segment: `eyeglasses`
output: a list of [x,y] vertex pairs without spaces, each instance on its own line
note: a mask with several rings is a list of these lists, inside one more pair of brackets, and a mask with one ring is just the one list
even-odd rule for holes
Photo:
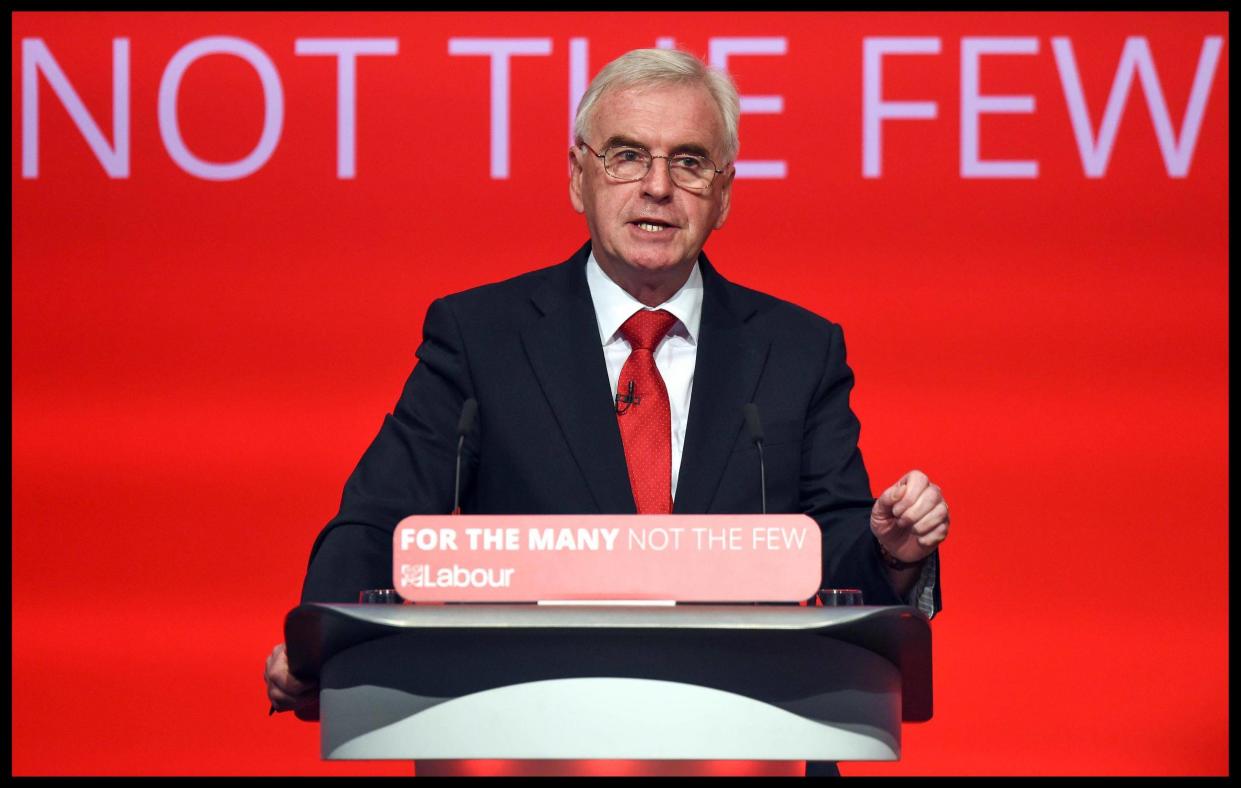
[[715,175],[724,171],[716,168],[714,162],[705,156],[688,153],[680,153],[667,156],[653,155],[644,148],[624,145],[612,146],[599,153],[582,140],[582,145],[593,155],[602,160],[606,172],[618,180],[630,182],[643,179],[649,171],[655,159],[667,159],[671,180],[680,187],[700,192],[710,186]]

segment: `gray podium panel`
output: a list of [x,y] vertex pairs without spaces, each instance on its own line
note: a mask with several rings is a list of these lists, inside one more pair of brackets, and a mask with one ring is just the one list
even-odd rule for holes
[[293,673],[321,682],[322,757],[348,759],[530,758],[828,760],[891,760],[900,757],[900,720],[921,721],[931,716],[929,624],[923,615],[908,607],[805,608],[793,606],[705,606],[649,607],[494,605],[392,606],[311,604],[298,607],[286,618],[286,636]]

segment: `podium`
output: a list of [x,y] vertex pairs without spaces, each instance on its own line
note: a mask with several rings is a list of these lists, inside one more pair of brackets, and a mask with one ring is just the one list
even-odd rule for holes
[[924,614],[908,606],[805,607],[793,605],[557,606],[514,604],[370,605],[309,603],[295,608],[286,617],[285,632],[291,671],[320,683],[321,754],[324,759],[555,759],[898,760],[902,721],[923,722],[932,716],[930,626]]

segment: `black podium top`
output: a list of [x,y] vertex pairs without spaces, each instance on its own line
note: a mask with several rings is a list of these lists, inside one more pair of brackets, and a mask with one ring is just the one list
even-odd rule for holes
[[900,671],[902,683],[902,720],[909,722],[927,721],[933,714],[929,619],[914,607],[905,606],[814,607],[753,605],[688,605],[666,606],[586,604],[558,605],[504,604],[380,605],[306,603],[286,615],[285,633],[291,672],[304,679],[317,680],[322,665],[334,655],[357,644],[394,634],[441,630],[555,630],[559,632],[607,629],[650,630],[653,636],[661,632],[695,630],[762,632],[806,632],[862,647],[887,659]]

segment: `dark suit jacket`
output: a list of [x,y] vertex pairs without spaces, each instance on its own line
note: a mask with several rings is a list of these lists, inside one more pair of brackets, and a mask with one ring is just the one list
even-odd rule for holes
[[[302,601],[357,602],[358,590],[392,586],[392,536],[396,523],[410,514],[444,514],[452,508],[457,422],[465,398],[478,399],[478,425],[466,441],[462,501],[463,513],[632,513],[636,511],[595,316],[585,276],[589,242],[566,262],[434,301],[427,312],[416,364],[395,407],[346,483],[339,512],[314,541]],[[847,403],[853,383],[840,327],[804,309],[726,281],[700,256],[704,293],[692,398],[673,513],[756,513],[761,507],[758,457],[744,425],[743,405],[757,403],[764,428],[768,512],[810,514],[823,532],[823,586],[861,588],[867,604],[904,604],[889,585],[868,527],[873,499],[858,445],[859,423]]]

